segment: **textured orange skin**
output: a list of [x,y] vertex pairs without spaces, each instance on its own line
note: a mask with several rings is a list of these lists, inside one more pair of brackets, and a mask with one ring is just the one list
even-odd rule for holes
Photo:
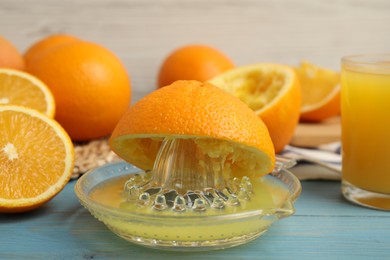
[[111,133],[117,123],[129,105],[131,97],[131,87],[129,77],[125,68],[117,57],[111,52],[103,47],[96,44],[83,41],[76,41],[62,45],[56,48],[35,60],[34,65],[28,67],[28,72],[36,76],[46,83],[51,90],[55,98],[56,104],[56,114],[55,119],[63,126],[70,136],[73,141],[80,141],[89,140],[105,136]]
[[158,77],[158,87],[163,87],[177,80],[195,80],[204,82],[220,73],[230,69],[235,66],[229,58],[219,51],[208,46],[200,45],[188,45],[174,51],[166,58],[161,66]]
[[341,94],[339,91],[333,98],[329,100],[329,102],[322,106],[316,109],[306,112],[302,112],[300,118],[301,122],[313,122],[315,123],[320,122],[331,117],[337,116],[340,115],[341,105]]
[[75,37],[70,35],[62,34],[54,34],[42,39],[39,41],[35,43],[24,53],[23,57],[25,61],[26,69],[26,70],[30,70],[28,68],[33,65],[35,60],[40,58],[40,56],[45,55],[45,53],[50,51],[54,48],[58,47],[64,44],[70,43],[79,39]]
[[8,68],[20,70],[24,70],[25,68],[25,64],[22,56],[13,44],[6,39],[4,37],[0,36],[0,67],[3,68]]
[[263,121],[267,126],[271,136],[272,141],[273,141],[276,153],[281,152],[284,148],[291,140],[294,134],[296,128],[299,122],[300,115],[301,99],[301,92],[299,82],[297,77],[294,77],[293,83],[286,94],[279,97],[277,104],[273,105],[262,111],[257,113]]
[[[269,157],[271,162],[265,174],[273,170],[275,155],[273,145],[268,132],[267,128],[259,117],[247,106],[237,98],[218,88],[208,83],[202,83],[195,81],[177,81],[168,86],[155,91],[145,97],[138,102],[127,111],[122,118],[115,129],[110,139],[110,143],[114,151],[116,151],[115,146],[113,143],[117,137],[130,135],[141,135],[134,138],[150,138],[154,136],[167,136],[207,137],[225,140],[241,144],[263,151]],[[124,158],[126,155],[118,154],[124,159],[138,166],[137,158]],[[152,165],[143,165],[144,169],[152,169]]]

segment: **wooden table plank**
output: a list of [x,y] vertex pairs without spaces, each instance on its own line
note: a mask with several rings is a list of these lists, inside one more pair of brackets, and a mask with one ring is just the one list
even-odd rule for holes
[[327,143],[337,142],[341,141],[341,126],[340,117],[332,117],[320,123],[307,123],[302,122],[298,125],[296,129],[293,137],[290,143],[292,145],[302,147],[316,147],[323,144],[329,144]]
[[196,253],[168,252],[149,249],[132,244],[118,237],[111,232],[101,223],[96,220],[80,205],[73,191],[74,180],[55,198],[44,207],[31,213],[14,215],[0,215],[0,259],[18,258],[41,259],[83,259],[87,258],[102,259],[123,259],[127,258],[142,259],[146,258],[157,259],[171,259],[175,257],[182,259],[198,259],[200,256],[215,259],[334,259],[338,258],[369,259],[386,259],[390,254],[390,212],[371,210],[350,204],[341,197],[339,190],[339,182],[325,181],[304,181],[302,194],[296,204],[296,214],[277,223],[263,236],[248,244],[225,250]]

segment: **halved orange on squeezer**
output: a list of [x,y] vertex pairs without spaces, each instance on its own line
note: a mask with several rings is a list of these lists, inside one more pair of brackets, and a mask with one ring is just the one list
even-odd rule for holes
[[[196,250],[217,249],[235,246],[249,241],[259,236],[275,221],[294,212],[292,203],[300,193],[300,185],[293,175],[286,171],[282,174],[275,172],[275,152],[268,130],[260,118],[244,103],[237,98],[221,89],[210,84],[193,81],[177,81],[172,84],[151,93],[129,108],[116,127],[110,139],[110,145],[115,152],[126,161],[142,170],[123,164],[105,166],[83,175],[76,186],[76,192],[85,206],[114,232],[120,236],[132,242],[156,248],[163,248],[169,250]],[[85,186],[90,187],[103,176],[113,180],[105,185],[97,185],[91,193],[83,192]]]
[[275,157],[273,145],[267,128],[251,109],[238,99],[208,83],[202,83],[195,81],[177,81],[171,85],[156,91],[147,96],[129,109],[115,129],[110,140],[111,147],[121,158],[144,170],[152,170],[152,178],[150,182],[150,188],[161,187],[161,191],[175,190],[184,197],[186,191],[202,190],[206,188],[215,188],[221,191],[229,186],[229,180],[234,177],[251,176],[262,176],[272,171],[274,167]]

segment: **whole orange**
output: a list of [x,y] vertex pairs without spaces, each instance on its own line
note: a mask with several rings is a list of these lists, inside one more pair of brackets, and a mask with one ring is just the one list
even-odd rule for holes
[[188,45],[181,48],[174,50],[164,61],[160,68],[158,79],[158,87],[162,87],[170,84],[177,80],[195,80],[204,82],[220,73],[230,69],[234,67],[234,65],[230,59],[217,49],[203,45]]
[[49,51],[33,62],[35,63],[28,67],[28,71],[42,80],[51,90],[54,96],[56,103],[56,114],[55,119],[63,126],[70,136],[73,141],[80,141],[89,140],[105,136],[111,133],[118,121],[129,105],[131,96],[131,87],[129,77],[125,68],[117,56],[105,48],[97,44],[83,41],[76,41],[62,45]]
[[79,39],[73,36],[65,34],[54,34],[46,37],[38,41],[29,47],[23,56],[25,61],[25,64],[27,68],[27,71],[29,66],[33,65],[35,59],[39,58],[42,55],[54,48],[61,46],[62,44],[66,44],[75,41],[79,40]]
[[24,61],[22,56],[14,45],[9,41],[0,35],[0,67],[4,68],[8,68],[20,70],[24,70],[25,66]]

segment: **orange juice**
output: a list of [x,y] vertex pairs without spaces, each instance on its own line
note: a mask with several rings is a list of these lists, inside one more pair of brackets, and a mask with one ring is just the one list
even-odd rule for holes
[[[342,145],[343,155],[342,176],[343,182],[346,182],[362,190],[375,193],[388,194],[390,197],[390,60],[383,59],[378,63],[366,58],[357,56],[349,58],[343,60],[342,81],[342,88],[341,92],[342,98]],[[359,196],[364,197],[361,193]]]
[[[150,207],[140,207],[137,203],[128,202],[123,195],[123,183],[132,176],[130,174],[122,177],[112,179],[102,183],[94,188],[89,195],[92,200],[116,210],[117,209],[138,214],[139,218],[138,221],[126,221],[103,214],[100,216],[100,220],[104,222],[114,229],[119,230],[126,230],[125,233],[139,236],[147,237],[151,239],[171,240],[202,241],[211,241],[216,238],[221,239],[229,239],[235,236],[245,236],[245,234],[254,234],[260,230],[264,230],[276,220],[273,216],[268,215],[263,219],[258,216],[246,220],[242,219],[233,223],[231,222],[227,223],[223,221],[223,215],[230,215],[232,220],[235,216],[247,212],[264,211],[263,215],[269,210],[276,212],[278,208],[283,208],[290,195],[289,190],[283,182],[275,178],[268,176],[251,180],[254,195],[248,203],[243,203],[236,207],[227,207],[222,210],[209,210],[200,213],[191,211],[177,212],[171,210],[157,211]],[[194,217],[189,225],[173,225],[163,221],[165,219],[156,218],[154,225],[147,225],[143,224],[143,218],[147,219],[149,216],[172,217],[181,217],[175,220],[179,223],[189,218]],[[217,221],[204,227],[201,223],[206,223],[205,216],[214,217],[222,217]],[[285,207],[284,211],[289,214],[289,209]]]

